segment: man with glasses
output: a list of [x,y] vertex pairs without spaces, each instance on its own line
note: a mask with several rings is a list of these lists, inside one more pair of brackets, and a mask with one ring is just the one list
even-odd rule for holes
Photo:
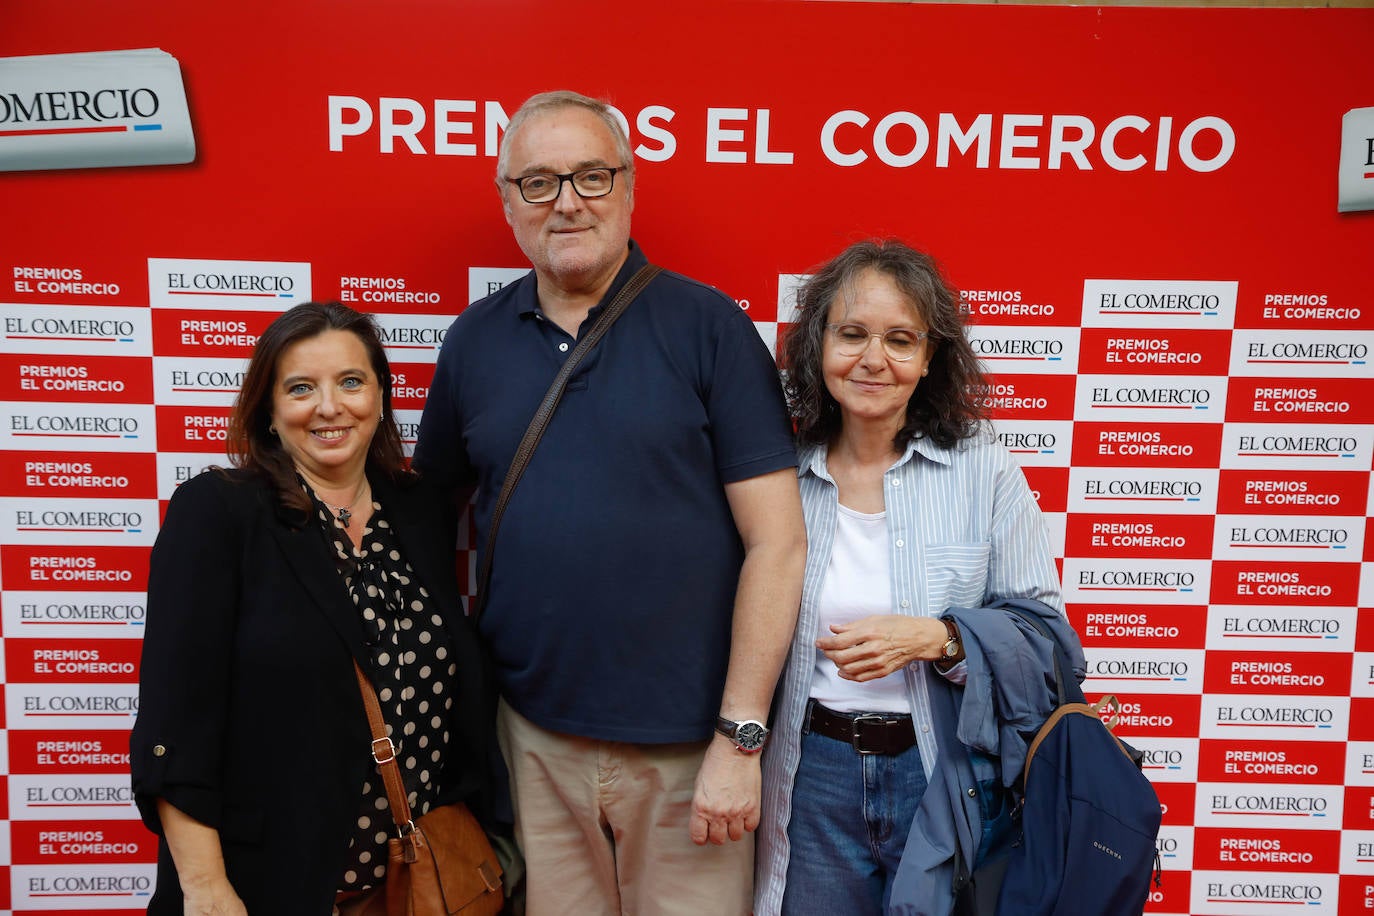
[[[679,274],[659,273],[578,368],[503,516],[481,624],[503,695],[497,726],[511,774],[518,836],[526,854],[529,912],[744,914],[752,908],[753,831],[759,818],[760,767],[770,700],[795,623],[805,546],[790,430],[773,361],[745,314],[722,293]],[[566,356],[646,258],[630,237],[635,166],[625,133],[605,103],[568,91],[531,97],[510,119],[498,157],[497,182],[507,221],[534,271],[460,314],[445,340],[420,428],[415,466],[477,492],[474,517],[483,551],[496,497],[524,430]]]

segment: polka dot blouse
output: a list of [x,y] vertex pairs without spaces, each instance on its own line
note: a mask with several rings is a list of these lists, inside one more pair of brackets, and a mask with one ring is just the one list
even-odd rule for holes
[[[450,739],[448,725],[456,667],[442,616],[400,551],[400,543],[380,504],[375,502],[359,547],[354,547],[338,521],[312,493],[321,525],[333,549],[337,566],[360,616],[371,663],[368,672],[377,691],[388,733],[397,749],[397,758],[414,818],[427,812],[440,791],[439,776]],[[382,882],[386,875],[387,839],[396,833],[382,781],[373,764],[360,790],[360,805],[349,843],[347,864],[338,886],[339,891],[361,891]],[[369,746],[361,746],[358,753],[369,754]]]

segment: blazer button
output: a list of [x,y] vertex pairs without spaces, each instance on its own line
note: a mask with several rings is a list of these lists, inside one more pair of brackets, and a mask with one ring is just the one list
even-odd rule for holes
[[158,744],[153,747],[152,752],[155,757],[163,757],[167,753],[165,746]]
[[967,789],[967,795],[971,798],[976,797],[976,789],[972,787]]

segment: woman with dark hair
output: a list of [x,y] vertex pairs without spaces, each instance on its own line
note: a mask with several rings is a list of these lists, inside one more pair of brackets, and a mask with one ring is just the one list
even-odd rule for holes
[[[916,902],[893,899],[894,879],[923,817],[957,833],[954,804],[970,771],[969,753],[953,735],[958,696],[971,673],[963,639],[995,635],[976,623],[1010,615],[980,610],[999,601],[1025,599],[1075,640],[1062,618],[1060,587],[1040,512],[1020,470],[983,421],[980,402],[986,383],[965,333],[958,298],[928,256],[894,240],[855,243],[816,272],[799,292],[799,316],[785,340],[782,361],[799,444],[799,476],[810,546],[799,621],[775,708],[774,732],[764,762],[763,822],[758,831],[756,914],[878,914],[903,906],[903,912],[946,914],[954,904],[951,880]],[[1049,662],[1047,655],[1018,638],[1007,643],[1020,661]],[[963,853],[972,862],[981,824],[964,825]],[[983,757],[976,775],[992,789],[991,758]]]
[[306,303],[281,314],[259,338],[231,415],[228,446],[234,470],[212,469],[181,485],[173,496],[151,556],[138,716],[130,741],[135,799],[146,824],[160,836],[157,884],[148,912],[301,916],[367,912],[383,903],[387,839],[396,830],[370,753],[372,741],[352,662],[368,675],[379,696],[415,817],[442,803],[475,798],[484,787],[495,705],[487,693],[478,644],[462,610],[454,563],[454,505],[405,469],[401,439],[391,412],[391,372],[373,319],[337,303]]

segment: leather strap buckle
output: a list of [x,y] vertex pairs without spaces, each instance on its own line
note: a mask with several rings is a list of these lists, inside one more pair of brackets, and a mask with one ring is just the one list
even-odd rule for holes
[[[371,750],[373,758],[378,766],[384,765],[395,759],[396,754],[394,745],[389,737],[381,737],[373,740],[371,744]],[[383,753],[386,754],[385,758],[379,755]],[[379,751],[379,744],[381,747]]]
[[888,720],[880,714],[862,714],[854,717],[851,723],[851,742],[856,751],[862,755],[870,755],[884,752],[880,749],[867,749],[861,734],[861,726],[865,723],[875,723],[880,727],[887,726]]

